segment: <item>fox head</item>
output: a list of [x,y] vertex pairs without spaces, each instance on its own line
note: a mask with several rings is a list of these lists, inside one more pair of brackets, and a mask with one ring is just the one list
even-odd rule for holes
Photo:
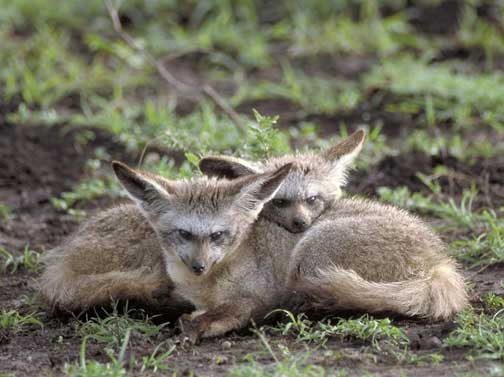
[[318,154],[307,153],[273,158],[262,163],[251,162],[238,158],[223,156],[212,156],[201,159],[199,167],[206,176],[231,179],[241,178],[248,175],[274,170],[288,163],[292,163],[293,167],[273,199],[264,206],[261,215],[269,220],[274,222],[293,233],[303,232],[336,200],[340,198],[342,194],[341,188],[346,184],[347,173],[353,161],[362,148],[366,133],[362,130],[358,130],[340,143]]
[[120,162],[112,162],[113,169],[120,182],[148,220],[157,234],[164,253],[169,256],[169,260],[183,263],[188,270],[196,275],[205,275],[217,264],[237,249],[266,203],[275,195],[291,168],[290,163],[262,174],[250,175],[231,181],[205,177],[196,178],[184,181],[173,181],[145,172],[132,169]]

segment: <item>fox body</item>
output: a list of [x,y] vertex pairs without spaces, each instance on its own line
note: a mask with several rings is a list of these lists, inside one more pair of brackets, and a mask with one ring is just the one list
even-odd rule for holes
[[73,311],[88,308],[93,306],[110,304],[111,299],[137,299],[149,304],[156,304],[156,297],[168,297],[172,289],[172,282],[167,278],[159,244],[152,228],[135,204],[126,204],[102,212],[82,225],[75,234],[60,246],[48,251],[42,258],[46,267],[40,281],[40,290],[45,299],[53,309]]
[[361,149],[365,136],[364,130],[358,130],[343,141],[320,153],[313,153],[309,152],[277,157],[261,162],[251,162],[238,158],[223,156],[211,156],[200,159],[200,170],[207,175],[231,179],[274,170],[288,163],[294,163],[293,168],[286,178],[273,199],[264,205],[261,216],[283,227],[293,233],[303,232],[338,199],[342,197],[342,188],[346,183],[346,174],[350,165]]
[[257,219],[264,205],[276,195],[282,183],[296,167],[290,164],[262,174],[246,176],[232,181],[201,178],[186,182],[172,182],[134,170],[115,162],[114,167],[117,176],[136,202],[159,236],[167,273],[174,282],[176,292],[196,306],[196,310],[186,329],[192,339],[214,336],[245,326],[250,319],[256,319],[280,305],[290,305],[298,292],[313,305],[328,309],[356,309],[369,312],[390,311],[409,316],[416,315],[432,319],[450,318],[467,304],[463,278],[457,273],[454,262],[443,253],[443,244],[433,232],[418,219],[394,207],[352,198],[339,200],[305,232],[294,234],[266,218]]
[[[73,311],[109,303],[111,299],[136,299],[150,303],[163,298],[174,305],[177,300],[170,294],[171,282],[164,269],[160,242],[168,236],[164,233],[157,235],[140,209],[131,204],[104,211],[88,221],[62,245],[46,253],[43,260],[46,267],[42,276],[40,288],[45,300],[54,308]],[[263,163],[255,163],[230,157],[220,156],[203,158],[200,165],[202,172],[210,176],[234,179],[277,169],[288,162],[296,162],[295,166],[287,175],[273,200],[264,205],[261,216],[279,225],[293,233],[298,233],[306,229],[341,196],[341,187],[345,182],[345,172],[360,149],[364,138],[364,131],[358,131],[344,141],[319,154],[307,153],[274,158]],[[154,182],[164,182],[158,178],[150,176]],[[183,212],[186,208],[180,205],[179,210]],[[204,267],[195,265],[195,269]],[[172,220],[165,219],[165,224]]]

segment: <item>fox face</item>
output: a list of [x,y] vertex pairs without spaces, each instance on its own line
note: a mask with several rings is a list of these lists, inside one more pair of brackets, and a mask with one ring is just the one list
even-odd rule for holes
[[188,271],[197,276],[208,274],[212,268],[230,255],[241,243],[251,225],[257,218],[265,203],[274,196],[292,167],[288,164],[268,173],[251,175],[231,181],[204,177],[186,181],[170,181],[162,177],[132,169],[119,162],[113,162],[113,169],[120,182],[148,220],[157,234],[162,250],[171,262],[183,264]]
[[335,189],[327,184],[324,179],[320,179],[319,171],[314,171],[306,167],[296,164],[280,189],[272,200],[266,203],[260,215],[294,233],[298,233],[303,232],[310,227],[313,222],[330,206],[333,201],[341,195],[341,191]]
[[284,164],[291,163],[293,166],[282,185],[270,202],[266,203],[260,215],[294,233],[303,232],[336,200],[342,196],[342,188],[346,183],[346,175],[351,164],[362,148],[366,133],[362,130],[358,130],[340,143],[318,154],[304,153],[273,158],[262,163],[256,163],[237,158],[222,156],[214,156],[203,158],[200,162],[200,168],[203,173],[211,177],[235,179],[249,175],[277,169]]

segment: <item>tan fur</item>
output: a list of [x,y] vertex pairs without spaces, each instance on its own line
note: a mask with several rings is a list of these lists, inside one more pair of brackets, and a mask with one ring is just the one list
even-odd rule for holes
[[138,299],[150,304],[155,302],[156,296],[169,296],[173,285],[166,275],[158,241],[152,228],[134,205],[127,204],[102,212],[82,225],[79,230],[60,246],[47,252],[43,257],[45,268],[40,280],[40,289],[44,298],[51,308],[68,311],[82,310],[93,306],[110,304],[112,299]]
[[328,149],[318,153],[306,152],[274,157],[262,162],[252,162],[233,157],[223,156],[210,156],[200,159],[200,170],[206,175],[231,179],[275,170],[288,163],[292,163],[293,167],[272,201],[265,204],[261,216],[285,228],[293,233],[303,232],[338,199],[342,197],[342,188],[346,183],[347,173],[353,161],[361,149],[365,138],[364,130],[358,130],[344,140]]
[[[265,204],[282,190],[282,184],[303,170],[291,165],[267,172],[230,181],[204,177],[175,182],[130,169],[124,165],[116,163],[114,168],[119,178],[148,221],[136,219],[133,224],[121,223],[121,216],[104,216],[114,223],[112,228],[102,227],[99,221],[92,222],[62,249],[52,251],[50,255],[56,256],[61,251],[63,256],[49,261],[51,266],[60,263],[60,268],[47,268],[45,290],[52,302],[63,302],[74,281],[78,282],[72,302],[77,298],[87,304],[84,287],[76,277],[99,275],[105,279],[113,271],[141,271],[137,277],[146,273],[155,282],[164,261],[165,275],[162,285],[171,279],[175,287],[175,294],[192,303],[197,311],[185,327],[191,338],[217,336],[244,326],[252,319],[261,320],[266,313],[277,307],[290,306],[302,297],[314,305],[329,309],[357,309],[370,312],[391,311],[408,316],[416,315],[432,319],[450,318],[467,304],[464,282],[452,260],[445,255],[443,243],[423,222],[404,211],[374,202],[352,198],[335,201],[304,233],[292,233],[264,217],[258,217]],[[100,246],[86,246],[86,240],[106,238],[112,234],[109,253]],[[154,288],[132,285],[134,292],[127,292],[148,298]],[[109,231],[116,226],[127,234],[121,247],[117,248],[114,238],[118,233]],[[192,269],[195,261],[204,263],[205,269],[197,273]],[[135,255],[143,256],[142,262],[125,265]],[[151,242],[157,239],[155,245],[137,246],[138,240]],[[121,295],[126,294],[111,284],[97,284],[96,288],[112,286]],[[212,236],[218,232],[226,235],[214,242]],[[102,289],[102,297],[111,296],[110,290]],[[347,145],[347,154],[355,152]],[[132,232],[131,227],[138,229],[139,233]]]
[[316,305],[328,308],[356,309],[371,312],[390,311],[409,316],[419,316],[434,319],[450,318],[468,304],[462,276],[456,270],[456,266],[452,259],[444,255],[444,245],[434,233],[421,221],[394,207],[357,199],[343,199],[335,205],[319,224],[315,225],[300,242],[295,251],[291,263],[291,285],[297,290],[316,298]]
[[[468,304],[463,281],[453,261],[445,255],[443,243],[422,221],[402,210],[375,202],[353,198],[339,200],[305,232],[294,234],[264,218],[256,219],[262,206],[278,191],[278,177],[286,179],[284,168],[282,175],[274,171],[231,182],[199,178],[167,198],[166,212],[151,224],[158,233],[172,234],[172,226],[181,227],[195,235],[193,240],[181,241],[178,236],[166,237],[162,243],[167,272],[174,282],[176,292],[194,305],[198,311],[185,327],[191,339],[220,335],[230,330],[245,326],[250,319],[261,320],[266,313],[277,307],[290,306],[302,298],[315,305],[328,309],[357,309],[369,312],[390,311],[409,316],[421,316],[430,319],[443,319],[451,317]],[[185,256],[197,255],[203,248],[211,256],[218,256],[203,274],[194,274]],[[207,239],[216,223],[228,232],[228,240],[222,244],[210,245]],[[242,199],[248,196],[252,197],[253,207],[243,206]],[[260,194],[265,186],[270,188],[267,195]],[[162,200],[168,193],[160,192],[157,200]]]
[[[221,189],[212,195],[206,187],[215,185],[215,180],[194,180],[173,182],[147,172],[133,170],[124,165],[115,164],[115,169],[120,179],[136,173],[147,183],[146,201],[138,202],[139,210],[133,206],[124,206],[103,212],[83,225],[80,230],[61,246],[48,252],[44,259],[46,267],[41,279],[41,292],[51,306],[67,310],[78,310],[109,303],[111,299],[140,298],[149,302],[158,285],[169,286],[169,278],[161,274],[160,246],[156,235],[144,215],[156,223],[158,211],[163,211],[163,201],[153,200],[155,191],[160,190],[170,194],[177,192],[180,198],[186,192],[186,201],[178,203],[177,209],[183,211],[192,207],[194,203],[210,205],[210,211],[217,211],[210,204],[225,200],[230,191],[224,189],[226,185],[231,188],[236,184],[220,182]],[[281,189],[290,196],[294,195],[293,188],[299,190],[295,195],[302,198],[323,190],[325,196],[315,205],[307,205],[303,200],[287,209],[282,210],[280,222],[288,223],[293,218],[303,218],[309,224],[339,196],[339,182],[327,179],[333,166],[331,162],[353,153],[353,149],[360,148],[364,137],[363,131],[359,131],[321,154],[292,155],[275,158],[261,164],[228,157],[222,157],[202,159],[202,169],[212,175],[239,178],[261,171],[276,169],[292,161],[297,162]],[[140,256],[156,260],[138,263]],[[272,210],[270,204],[264,211],[267,218]],[[131,189],[135,190],[135,182],[125,182]],[[337,176],[343,174],[344,169],[341,165]],[[169,297],[169,288],[164,295]]]

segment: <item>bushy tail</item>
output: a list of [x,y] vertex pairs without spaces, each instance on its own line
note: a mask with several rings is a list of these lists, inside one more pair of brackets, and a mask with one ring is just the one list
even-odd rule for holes
[[320,269],[317,277],[298,277],[296,289],[309,296],[316,307],[331,310],[360,310],[368,312],[393,312],[408,316],[418,316],[433,319],[448,319],[463,309],[468,303],[463,277],[456,270],[454,263],[448,260],[431,269],[427,276],[423,278],[394,282],[374,282],[365,280],[352,270],[346,270],[335,266],[325,269]]

